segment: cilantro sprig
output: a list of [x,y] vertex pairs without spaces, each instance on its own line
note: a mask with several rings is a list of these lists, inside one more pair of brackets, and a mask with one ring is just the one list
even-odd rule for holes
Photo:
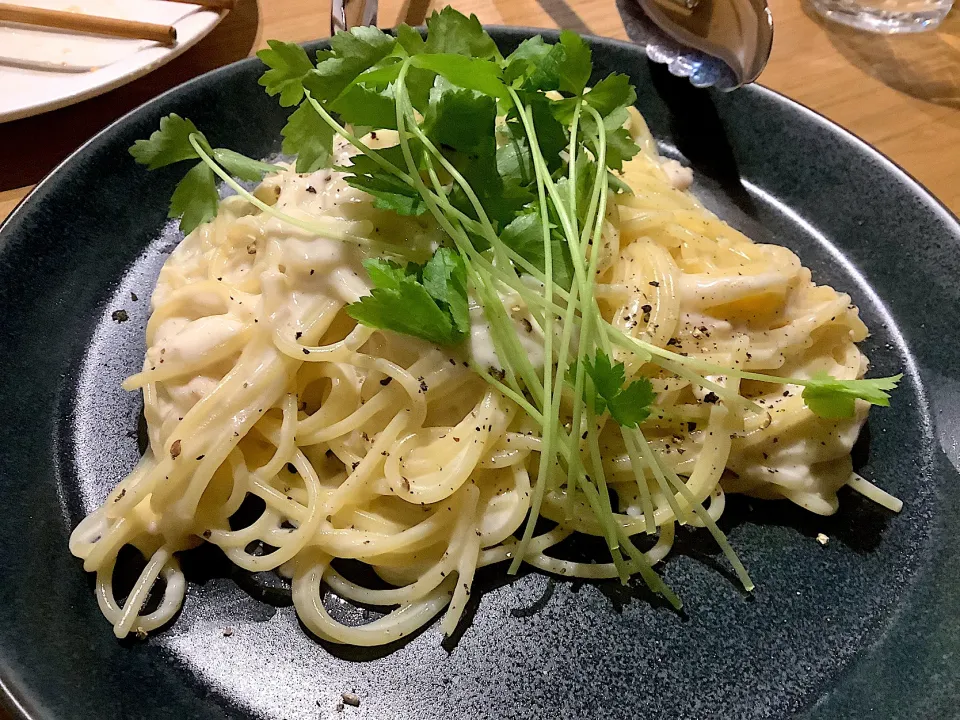
[[168,216],[172,218],[180,218],[180,229],[186,235],[199,225],[216,217],[219,201],[214,171],[201,157],[192,143],[191,138],[225,170],[234,176],[244,180],[253,181],[260,180],[265,173],[281,171],[282,167],[255,160],[228,149],[212,148],[206,137],[196,127],[193,122],[173,113],[160,119],[159,129],[151,134],[149,139],[136,141],[129,151],[136,161],[151,170],[190,160],[200,160],[186,174],[176,187],[172,196]]
[[412,262],[402,265],[375,257],[363,262],[374,285],[372,293],[347,307],[347,313],[357,321],[368,326],[414,336],[442,346],[455,345],[464,339],[470,327],[467,299],[466,270],[462,257],[448,248],[440,248],[427,263],[422,265]]
[[648,379],[641,377],[626,384],[625,363],[611,364],[610,359],[602,350],[598,350],[593,361],[585,359],[585,369],[592,381],[594,393],[592,400],[595,413],[602,414],[608,409],[612,418],[622,427],[635,428],[649,417],[655,397],[652,385]]
[[859,399],[878,406],[889,406],[889,391],[895,389],[903,374],[884,378],[852,380],[838,380],[820,371],[810,379],[806,381],[802,396],[808,408],[820,417],[827,419],[839,419],[853,417],[855,413],[855,401]]
[[[562,166],[561,154],[570,144],[569,118],[580,99],[598,111],[614,147],[607,166],[616,170],[639,150],[622,126],[636,94],[625,76],[613,75],[586,89],[592,71],[591,50],[576,33],[562,32],[559,43],[551,46],[538,37],[524,43],[505,59],[476,19],[446,8],[427,19],[427,40],[409,27],[400,26],[395,37],[367,26],[335,34],[328,50],[319,51],[315,66],[301,46],[272,40],[258,55],[268,67],[259,82],[286,107],[298,105],[282,131],[284,152],[297,155],[297,172],[310,172],[329,163],[335,127],[314,110],[311,99],[341,125],[360,125],[372,129],[397,129],[397,95],[402,92],[422,118],[423,131],[445,160],[460,173],[481,201],[477,209],[456,182],[449,190],[450,203],[477,223],[490,218],[493,232],[497,234],[518,217],[536,211],[536,178],[523,125],[509,92],[515,92],[532,112],[541,151],[552,171]],[[377,197],[379,207],[416,215],[426,210],[426,204],[413,196],[417,188],[408,182],[405,190],[397,176],[407,171],[398,147],[391,160],[394,170],[375,165],[351,178],[351,184]],[[582,129],[582,141],[596,150],[598,130],[587,120]],[[595,169],[581,164],[580,182],[589,187]],[[515,139],[505,150],[499,138],[505,134]],[[490,239],[473,238],[483,250]],[[403,66],[407,64],[402,88],[398,80]],[[414,151],[418,166],[424,152]],[[550,91],[559,91],[559,99],[546,95]],[[506,112],[504,124],[496,119]]]

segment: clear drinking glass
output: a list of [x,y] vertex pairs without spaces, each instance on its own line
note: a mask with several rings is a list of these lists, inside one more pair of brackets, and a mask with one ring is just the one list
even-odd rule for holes
[[920,32],[936,28],[946,16],[953,4],[953,0],[809,0],[814,8],[824,16],[837,22],[863,30],[887,34]]

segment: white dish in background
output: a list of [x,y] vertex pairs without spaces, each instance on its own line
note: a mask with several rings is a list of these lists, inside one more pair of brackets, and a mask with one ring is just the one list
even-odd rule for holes
[[121,39],[38,28],[24,25],[0,24],[0,122],[15,120],[66,106],[103,93],[144,75],[182,53],[210,32],[226,14],[192,5],[158,0],[18,0],[19,4],[172,25],[177,29],[177,43],[170,48],[151,41]]

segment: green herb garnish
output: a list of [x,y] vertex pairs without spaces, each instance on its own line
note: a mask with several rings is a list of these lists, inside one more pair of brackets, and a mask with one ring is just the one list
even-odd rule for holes
[[820,417],[828,419],[837,419],[853,417],[855,413],[855,399],[861,399],[873,405],[889,406],[889,390],[895,389],[902,375],[876,379],[846,380],[838,380],[822,372],[806,381],[802,396],[807,406]]
[[374,284],[372,294],[348,306],[347,311],[352,318],[363,324],[421,338],[442,346],[454,345],[462,341],[469,329],[465,266],[460,256],[455,251],[441,247],[425,265],[410,262],[405,266],[377,258],[365,260],[364,264]]
[[585,362],[585,368],[593,383],[594,393],[593,400],[594,412],[601,414],[608,409],[611,416],[622,427],[635,428],[649,416],[651,406],[655,398],[652,386],[648,379],[640,378],[625,385],[625,365],[621,362],[611,365],[609,358],[602,350],[598,350],[592,364],[588,358]]
[[265,173],[282,170],[279,166],[257,161],[227,149],[213,149],[205,137],[190,120],[171,114],[161,119],[159,129],[150,135],[149,139],[136,141],[129,151],[136,161],[151,170],[184,161],[196,159],[200,160],[184,177],[176,187],[170,203],[169,218],[180,218],[180,228],[186,235],[201,224],[216,217],[219,199],[214,172],[202,159],[191,139],[233,176],[250,181],[260,180]]

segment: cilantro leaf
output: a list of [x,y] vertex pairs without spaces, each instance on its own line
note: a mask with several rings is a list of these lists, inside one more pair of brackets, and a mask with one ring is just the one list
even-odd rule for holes
[[606,164],[609,169],[622,170],[624,162],[630,160],[639,152],[639,148],[626,128],[620,127],[612,131],[608,131],[607,136]]
[[[493,98],[473,90],[462,89],[439,76],[430,92],[430,98],[424,117],[424,128],[429,137],[475,192],[488,218],[496,222],[508,221],[527,200],[526,193],[518,195],[512,185],[510,194],[506,195],[503,180],[498,172],[495,128],[497,113],[497,104]],[[449,196],[451,204],[475,219],[479,216],[460,184],[455,184]]]
[[560,78],[561,70],[566,54],[562,44],[547,45],[548,51],[534,62],[530,62],[521,87],[527,91],[558,91],[560,87]]
[[594,401],[594,408],[597,414],[602,414],[607,408],[607,399],[614,397],[619,393],[625,379],[625,366],[621,363],[612,366],[608,357],[603,351],[598,350],[592,364],[587,357],[584,362],[584,369],[593,382],[595,394]]
[[544,95],[537,95],[529,99],[528,103],[532,113],[532,119],[541,153],[551,172],[556,171],[563,163],[561,153],[568,148],[568,132],[554,117],[549,106],[550,101]]
[[349,123],[355,126],[364,126],[374,128],[396,129],[396,102],[393,84],[381,90],[358,84],[351,84],[330,104],[330,109],[338,113],[342,122]]
[[406,79],[406,89],[409,94],[412,105],[422,114],[425,113],[429,100],[429,94],[436,80],[436,74],[432,71],[411,66],[408,71]]
[[314,71],[304,78],[303,84],[320,103],[325,104],[337,98],[354,80],[357,76],[371,68],[391,53],[396,46],[397,40],[377,28],[368,26],[358,26],[347,32],[339,31],[330,40],[331,50],[322,55],[318,54],[319,63]]
[[258,82],[271,97],[279,94],[281,107],[289,107],[298,104],[304,97],[303,79],[315,68],[302,47],[296,44],[274,40],[268,40],[269,49],[260,50],[256,56],[270,68],[262,74]]
[[608,408],[613,419],[623,427],[635,428],[650,416],[650,407],[656,398],[651,382],[646,378],[639,378],[628,385],[612,398],[608,399]]
[[609,186],[610,190],[617,194],[621,193],[631,195],[633,194],[633,189],[619,176],[612,172],[608,171],[607,174]]
[[583,96],[584,101],[599,112],[602,116],[606,116],[620,108],[624,108],[634,105],[637,99],[636,92],[628,77],[624,74],[614,73],[601,80]]
[[580,100],[594,108],[601,116],[605,117],[616,111],[632,106],[636,101],[636,92],[629,79],[626,75],[614,73],[601,80],[588,92],[579,97],[566,98],[553,103],[553,112],[559,121],[568,124],[572,121],[576,103]]
[[535,190],[525,183],[521,182],[518,178],[501,176],[502,180],[502,189],[497,199],[497,205],[494,209],[493,215],[503,226],[515,218],[518,213],[522,213],[525,206],[531,205],[537,200]]
[[581,94],[592,72],[591,50],[577,34],[564,30],[560,35],[560,42],[542,47],[536,41],[526,47],[521,55],[513,59],[514,68],[507,66],[511,74],[511,79],[516,85],[516,76],[523,78],[519,86],[528,91],[560,91],[564,93],[576,95]]
[[564,57],[559,69],[559,91],[578,95],[582,93],[592,73],[592,51],[579,35],[568,30],[562,30],[559,36],[559,45],[564,49]]
[[396,29],[396,34],[398,42],[409,55],[414,55],[419,54],[425,51],[426,43],[419,31],[416,30],[405,23],[401,23]]
[[[546,262],[543,236],[542,221],[538,209],[519,215],[505,227],[501,234],[501,241],[540,270],[545,271]],[[551,252],[553,263],[553,279],[556,284],[566,289],[571,287],[574,275],[573,265],[568,246],[555,233],[551,233]],[[555,228],[551,223],[550,228]]]
[[625,365],[621,362],[611,365],[609,358],[602,350],[598,350],[592,364],[588,357],[584,362],[585,371],[590,377],[593,383],[594,394],[593,401],[595,412],[601,414],[608,409],[611,416],[621,426],[635,428],[649,416],[651,406],[655,397],[652,385],[648,379],[640,378],[623,387],[625,379]]
[[[602,119],[606,134],[607,147],[606,152],[606,166],[611,169],[622,170],[623,162],[632,158],[639,152],[639,148],[628,131],[624,126],[630,117],[626,107],[620,107]],[[582,116],[582,127],[591,147],[595,148],[599,133],[596,123],[592,115]]]
[[219,148],[212,151],[212,157],[232,175],[248,181],[259,181],[265,173],[282,171],[283,167],[255,160],[229,149]]
[[400,215],[410,216],[423,214],[426,210],[426,206],[418,190],[395,176],[385,172],[378,172],[368,175],[358,175],[348,176],[344,178],[349,185],[368,193],[374,197],[374,207],[385,210],[390,210]]
[[[391,290],[398,290],[401,282],[408,274],[407,269],[395,262],[378,258],[372,258],[364,262],[364,266],[368,273],[375,287]],[[414,277],[418,268],[413,262],[408,265]]]
[[521,185],[529,185],[533,183],[535,178],[534,168],[529,146],[523,126],[516,122],[508,122],[502,129],[501,142],[497,150],[497,165],[498,171],[505,180],[511,178]]
[[802,396],[808,408],[818,416],[827,419],[837,419],[853,417],[855,413],[855,399],[861,399],[871,404],[885,407],[889,405],[889,395],[886,391],[895,389],[903,374],[885,378],[852,380],[839,380],[831,377],[823,372],[814,375],[806,384]]
[[444,77],[450,82],[463,88],[474,90],[493,97],[501,97],[508,93],[501,79],[501,69],[495,62],[449,53],[447,54],[420,54],[412,57],[411,63],[414,67],[432,71]]
[[219,199],[213,170],[203,162],[198,162],[177,185],[171,199],[168,217],[173,218],[180,217],[180,229],[186,236],[198,226],[213,219],[216,215]]
[[201,158],[189,140],[192,135],[204,151],[231,174],[242,179],[251,181],[260,180],[265,173],[279,171],[282,167],[252,159],[234,151],[222,148],[213,149],[206,138],[189,119],[184,119],[174,113],[160,119],[160,129],[152,133],[148,140],[138,140],[129,148],[129,152],[139,164],[144,164],[151,170],[186,160]]
[[[128,150],[136,161],[152,170],[186,160],[199,159],[199,155],[189,140],[192,135],[203,151],[234,176],[251,181],[259,180],[265,172],[280,171],[280,167],[252,159],[231,150],[221,148],[213,149],[205,137],[190,120],[173,114],[161,118],[159,129],[151,134],[150,139],[137,141]],[[219,202],[215,175],[212,169],[202,161],[188,171],[177,185],[171,198],[169,213],[170,218],[181,218],[180,228],[187,235],[199,225],[215,217]]]
[[402,63],[398,57],[388,55],[385,59],[370,69],[360,74],[352,81],[351,85],[360,84],[370,88],[383,89],[398,79],[402,67]]
[[439,345],[452,345],[463,339],[454,329],[450,317],[440,308],[423,287],[414,280],[403,281],[396,289],[374,288],[369,296],[347,306],[347,314],[358,322],[369,327],[393,331],[402,334],[421,338]]
[[586,215],[591,198],[595,174],[595,162],[585,153],[579,153],[576,162],[576,186],[574,196],[575,207],[570,207],[570,198],[569,180],[567,176],[562,177],[557,183],[557,188],[564,203],[582,223],[586,221]]
[[139,164],[146,165],[149,171],[188,159],[199,159],[198,155],[189,141],[190,135],[196,135],[201,146],[209,152],[209,144],[203,135],[190,120],[175,114],[171,114],[161,118],[158,130],[154,131],[148,140],[138,140],[129,148],[129,152]]
[[540,211],[534,210],[519,215],[503,229],[500,236],[503,243],[543,270],[544,265],[543,232]]
[[[372,175],[383,171],[380,164],[365,154],[358,154],[351,157],[349,165],[335,166],[336,170],[357,175]],[[377,150],[377,154],[396,168],[406,171],[407,166],[401,145],[396,145]],[[416,162],[421,156],[423,151],[421,144],[415,138],[410,140],[409,145],[411,152]]]
[[333,130],[320,116],[309,102],[304,102],[290,115],[286,124],[281,131],[283,138],[282,149],[284,153],[297,155],[296,170],[299,173],[310,173],[324,167],[330,162],[333,142]]
[[541,35],[537,35],[523,41],[505,60],[503,74],[504,81],[517,87],[522,86],[523,82],[530,74],[543,60],[550,51],[551,46],[546,44]]
[[[334,168],[339,171],[351,174],[344,178],[349,185],[366,192],[374,197],[374,207],[395,212],[402,215],[420,215],[426,211],[426,205],[416,188],[407,184],[393,174],[385,171],[370,156],[357,154],[350,159],[351,164]],[[401,146],[397,145],[376,151],[379,156],[397,168],[406,171],[407,167]],[[422,157],[423,151],[421,144],[414,139],[410,143],[410,149],[416,163]]]
[[482,59],[500,59],[500,54],[495,43],[482,27],[476,15],[471,14],[469,18],[450,6],[446,6],[440,12],[434,12],[426,22],[428,33],[424,52],[434,54],[449,53]]
[[439,248],[422,270],[422,282],[427,291],[450,315],[457,332],[465,334],[469,331],[470,322],[467,299],[467,279],[465,263],[459,253],[449,248]]
[[424,267],[411,262],[404,269],[392,262],[376,259],[364,261],[364,265],[374,284],[371,295],[347,306],[347,313],[361,324],[421,338],[439,345],[451,345],[461,342],[469,329],[469,318],[467,313],[466,272],[462,258],[452,249],[440,249]]
[[446,146],[459,150],[492,156],[496,150],[496,141],[492,130],[496,122],[497,106],[493,98],[471,90],[462,90],[442,79],[438,79],[430,93],[429,103],[424,121],[425,131],[438,146]]

